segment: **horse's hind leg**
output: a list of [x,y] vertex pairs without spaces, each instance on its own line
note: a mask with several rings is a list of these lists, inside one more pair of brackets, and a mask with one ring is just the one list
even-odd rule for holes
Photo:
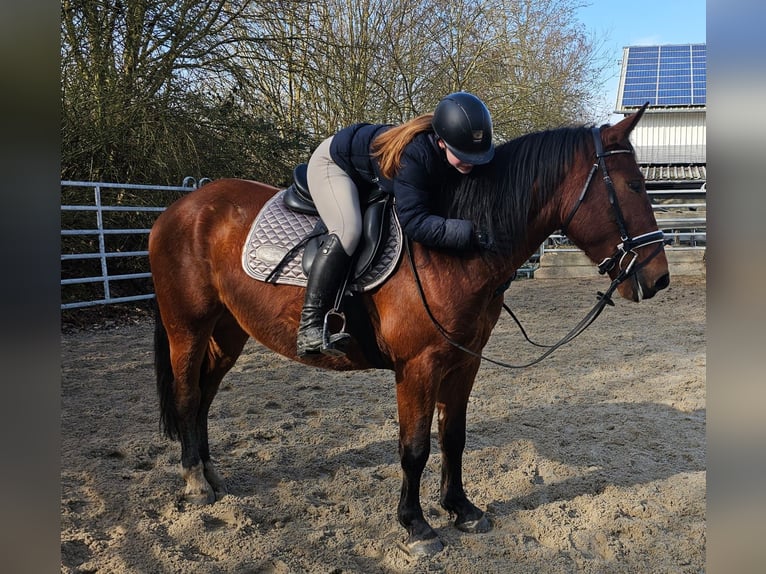
[[247,340],[247,336],[237,325],[220,319],[218,325],[203,328],[198,324],[193,328],[181,328],[175,323],[174,333],[168,333],[170,358],[173,373],[172,400],[172,414],[174,430],[181,442],[181,457],[182,475],[186,484],[183,496],[186,501],[195,504],[207,504],[216,501],[216,491],[220,495],[226,492],[223,481],[211,463],[208,434],[208,415],[210,406],[225,373],[231,368]]
[[472,533],[489,531],[491,526],[484,513],[469,500],[464,491],[462,477],[462,459],[466,438],[466,414],[468,401],[472,386],[478,367],[478,361],[476,367],[452,374],[441,384],[437,403],[439,440],[442,457],[441,491],[440,500],[442,507],[455,516],[455,526],[461,530]]
[[247,340],[248,336],[228,314],[218,322],[208,345],[206,367],[200,376],[201,399],[198,418],[198,425],[200,442],[199,449],[200,459],[203,465],[203,475],[214,491],[216,498],[220,498],[227,492],[224,480],[217,471],[211,461],[208,432],[208,416],[210,407],[224,376],[231,368],[240,354]]
[[203,439],[200,422],[202,417],[207,418],[207,412],[201,408],[203,397],[201,375],[206,356],[208,333],[199,334],[190,329],[181,334],[177,328],[169,335],[170,357],[173,373],[173,403],[164,407],[172,410],[174,430],[181,444],[181,472],[185,482],[184,499],[194,504],[207,504],[215,501],[215,492],[204,476],[204,467],[201,456],[201,447]]

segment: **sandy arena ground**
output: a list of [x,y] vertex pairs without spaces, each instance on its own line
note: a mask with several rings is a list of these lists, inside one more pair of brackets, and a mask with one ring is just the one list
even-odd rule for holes
[[[469,405],[464,477],[467,495],[487,512],[494,529],[486,534],[465,534],[455,529],[438,503],[439,460],[435,434],[421,493],[424,510],[446,546],[444,551],[430,559],[411,560],[397,545],[405,536],[395,517],[401,480],[397,452],[397,418],[393,374],[387,371],[340,373],[321,371],[288,361],[251,341],[223,385],[211,409],[211,450],[231,493],[210,507],[189,507],[181,501],[180,446],[160,436],[152,364],[152,324],[147,320],[62,333],[62,572],[117,573],[392,573],[397,572],[598,573],[696,573],[705,571],[706,448],[705,431],[706,302],[704,277],[680,278],[651,301],[634,304],[618,298],[584,334],[537,366],[514,371],[483,363]],[[606,283],[601,279],[518,280],[505,296],[532,338],[544,343],[557,340],[587,312]],[[536,357],[536,349],[524,342],[511,319],[503,315],[486,349],[487,355],[516,364]]]

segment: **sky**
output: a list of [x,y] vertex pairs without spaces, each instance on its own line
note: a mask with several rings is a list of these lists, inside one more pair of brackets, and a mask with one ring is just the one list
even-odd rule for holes
[[[609,0],[591,0],[589,5],[578,10],[579,20],[585,27],[589,35],[599,42],[603,42],[603,49],[609,63],[602,77],[604,84],[601,89],[611,110],[615,109],[623,46],[699,43],[706,43],[706,0],[642,0],[638,2],[628,2]],[[621,114],[597,119],[612,123],[622,118]]]

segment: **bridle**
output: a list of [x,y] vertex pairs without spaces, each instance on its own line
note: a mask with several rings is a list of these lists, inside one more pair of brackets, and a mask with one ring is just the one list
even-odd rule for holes
[[[561,232],[565,234],[568,227],[577,212],[584,201],[591,182],[597,171],[601,169],[605,186],[607,190],[609,202],[613,210],[621,239],[613,254],[598,264],[598,270],[601,275],[611,271],[617,264],[621,270],[616,279],[618,285],[631,276],[655,257],[659,253],[666,242],[663,231],[658,230],[631,237],[628,232],[624,216],[619,204],[613,182],[609,174],[605,159],[610,156],[620,154],[634,154],[633,149],[620,149],[604,151],[599,128],[594,126],[591,131],[595,148],[596,160],[590,171],[580,195],[561,228]],[[657,248],[639,265],[635,266],[638,256],[635,250],[651,244],[658,244]],[[629,256],[630,260],[623,266],[624,260]]]
[[[620,149],[604,151],[599,128],[594,126],[591,130],[595,148],[596,160],[591,169],[578,199],[560,229],[564,233],[582,204],[595,174],[600,169],[603,174],[603,180],[608,193],[609,202],[613,209],[621,240],[613,254],[598,264],[599,274],[605,274],[618,265],[620,270],[605,293],[597,292],[597,302],[587,315],[554,345],[541,345],[530,341],[520,323],[510,308],[503,302],[503,307],[512,317],[530,343],[547,349],[539,358],[522,365],[514,365],[493,359],[471,350],[455,341],[434,316],[428,304],[414,261],[410,239],[405,240],[410,266],[426,311],[431,321],[448,343],[470,355],[500,366],[510,368],[525,368],[538,363],[562,346],[575,338],[594,322],[607,304],[614,306],[611,296],[621,283],[633,276],[650,261],[661,252],[667,242],[662,231],[658,230],[631,237],[628,232],[624,216],[619,204],[615,188],[607,168],[605,158],[619,154],[634,154],[633,149]],[[638,256],[635,249],[657,243],[655,250],[642,262],[637,264]],[[627,257],[631,258],[624,266],[623,263]],[[502,294],[503,290],[497,290],[496,295]],[[636,286],[640,291],[640,281]]]

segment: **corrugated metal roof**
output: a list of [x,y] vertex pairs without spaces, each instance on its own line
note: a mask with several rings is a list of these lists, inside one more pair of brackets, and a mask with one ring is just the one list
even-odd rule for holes
[[706,166],[698,164],[684,165],[653,165],[640,165],[639,167],[647,182],[706,182]]

